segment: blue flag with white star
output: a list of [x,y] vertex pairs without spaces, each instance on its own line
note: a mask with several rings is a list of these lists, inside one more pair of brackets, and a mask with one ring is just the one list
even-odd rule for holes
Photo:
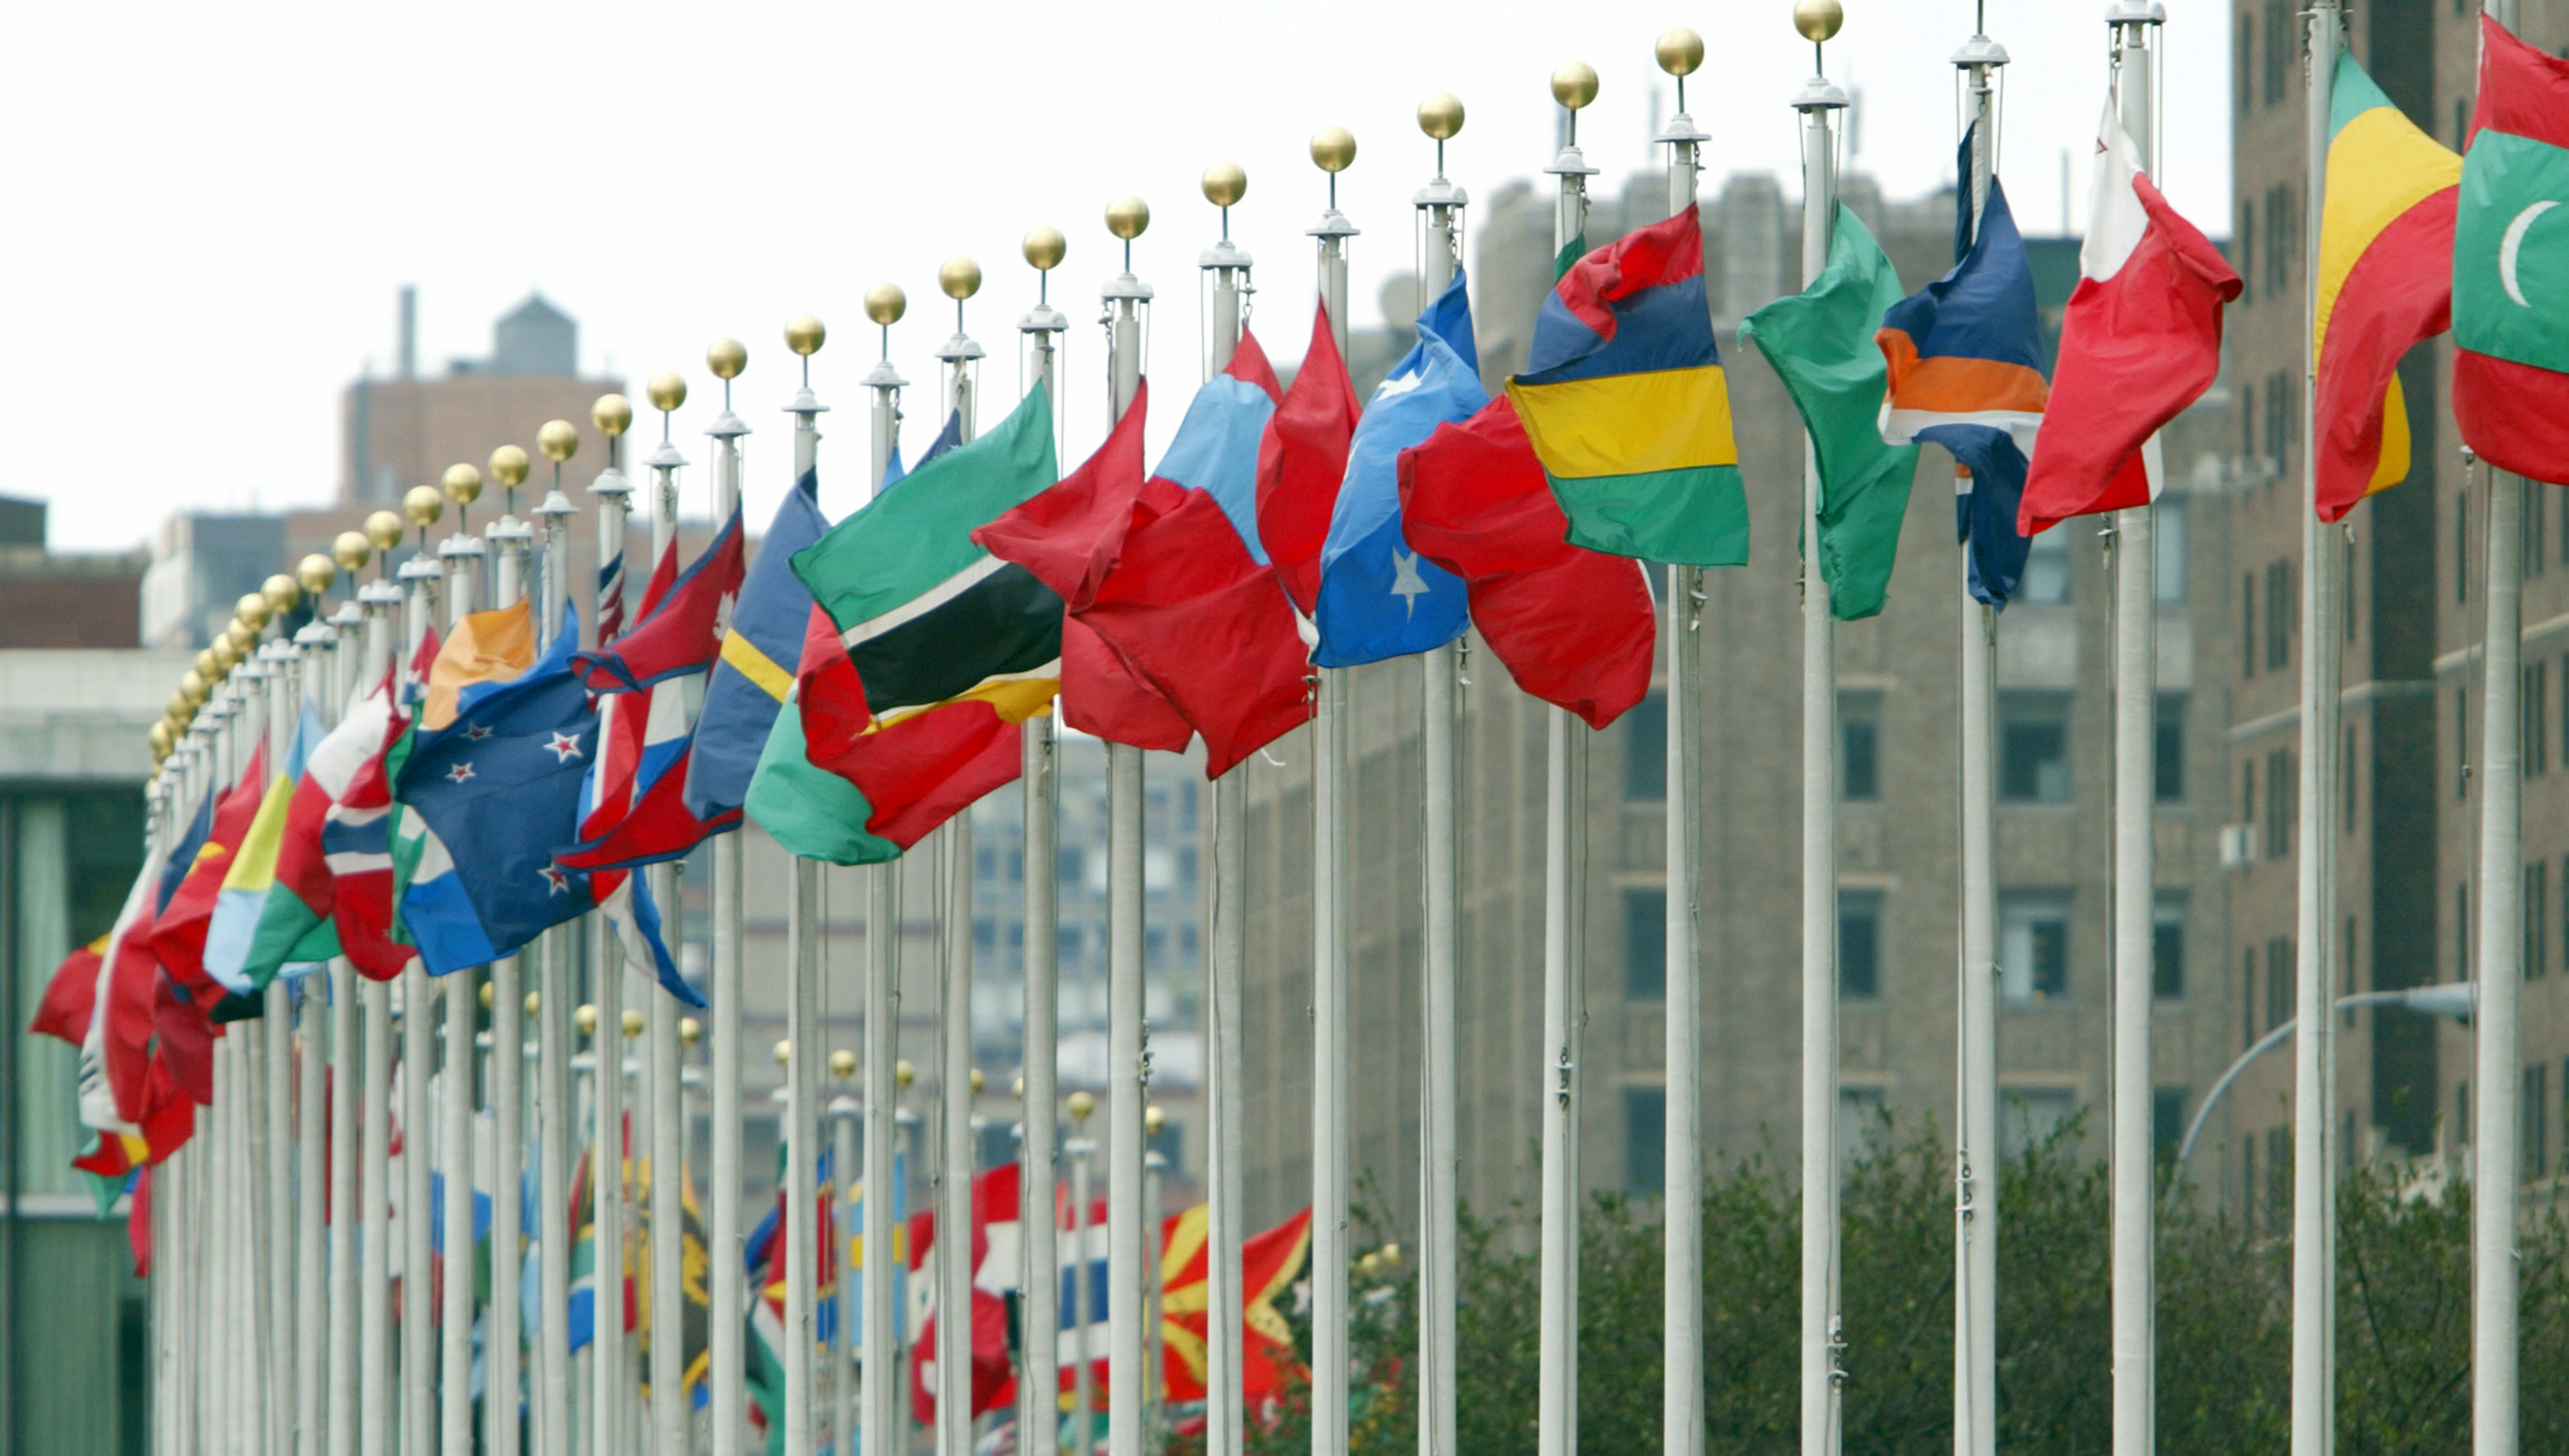
[[1467,421],[1489,402],[1481,384],[1463,271],[1458,268],[1452,282],[1417,320],[1418,341],[1372,396],[1353,434],[1347,467],[1322,550],[1314,617],[1320,641],[1313,660],[1326,667],[1345,667],[1426,651],[1460,637],[1468,623],[1465,583],[1410,548],[1402,534],[1396,462],[1400,451],[1423,443],[1439,424]]
[[510,681],[469,685],[459,694],[455,719],[443,729],[417,732],[394,794],[417,814],[428,832],[425,849],[402,902],[402,919],[429,972],[441,975],[515,952],[551,925],[570,920],[593,904],[587,877],[555,864],[555,851],[576,842],[581,777],[595,753],[598,715],[571,664],[580,634],[568,613],[562,631],[526,673]]

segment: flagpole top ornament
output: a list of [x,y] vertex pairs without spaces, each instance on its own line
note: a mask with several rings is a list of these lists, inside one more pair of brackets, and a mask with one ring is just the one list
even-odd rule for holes
[[1793,15],[1795,29],[1805,39],[1815,44],[1824,44],[1838,36],[1844,21],[1844,11],[1840,0],[1796,0]]
[[187,703],[190,710],[202,704],[208,694],[208,683],[200,662],[196,667],[192,667],[183,674],[177,690]]
[[1312,134],[1308,146],[1311,160],[1319,170],[1333,175],[1344,171],[1351,166],[1357,155],[1357,144],[1351,132],[1341,126],[1327,126]]
[[486,980],[480,985],[478,994],[481,1006],[487,1009],[491,1008],[494,1004],[494,987],[492,982]]
[[527,1015],[532,1016],[540,1014],[541,1005],[541,992],[536,990],[531,990],[526,993],[524,1000],[524,1010]]
[[1226,161],[1209,167],[1201,176],[1200,185],[1206,199],[1218,207],[1227,209],[1236,204],[1245,196],[1248,184],[1245,170],[1235,162]]
[[[444,497],[460,506],[469,506],[479,498],[483,483],[482,472],[468,463],[457,463],[446,469],[441,480]],[[496,473],[497,459],[495,454],[494,467]]]
[[239,662],[241,654],[227,632],[217,635],[206,650],[212,657],[217,668],[212,680],[218,685]]
[[212,685],[220,682],[226,668],[211,645],[199,651],[194,661],[194,669],[209,696]]
[[149,739],[156,766],[167,759],[175,747],[175,731],[170,720],[166,718],[154,723],[149,731]]
[[411,524],[424,530],[438,523],[443,514],[445,498],[438,487],[422,485],[411,489],[404,497],[403,512]]
[[609,439],[619,437],[629,429],[633,413],[628,400],[621,393],[609,393],[599,397],[592,405],[591,416],[593,424]]
[[627,1008],[622,1012],[619,1023],[623,1036],[629,1039],[640,1035],[646,1025],[643,1013],[638,1008]]
[[492,451],[488,464],[490,476],[505,488],[513,490],[526,482],[530,467],[529,458],[523,448],[514,444],[506,444]]
[[243,619],[237,614],[225,631],[224,639],[230,646],[236,664],[252,660],[262,628]]
[[569,422],[557,419],[549,421],[540,428],[538,435],[539,451],[550,461],[559,464],[572,458],[576,453],[578,445],[578,431]]
[[830,1053],[829,1065],[832,1076],[843,1082],[853,1077],[859,1066],[857,1055],[851,1049],[841,1048]]
[[664,371],[651,377],[646,387],[646,398],[653,408],[665,414],[672,412],[683,405],[687,397],[687,388],[683,377],[674,371]]
[[1106,226],[1112,235],[1128,243],[1143,234],[1152,219],[1147,201],[1137,195],[1123,194],[1108,202],[1104,215]]
[[1026,262],[1040,272],[1048,272],[1059,265],[1066,254],[1066,239],[1060,229],[1047,224],[1034,227],[1025,234],[1021,242],[1021,254]]
[[913,1085],[916,1079],[916,1066],[910,1061],[905,1059],[897,1061],[895,1069],[895,1080],[900,1089],[906,1090]]
[[275,607],[263,592],[255,591],[242,595],[235,603],[235,619],[255,629],[263,628],[274,614]]
[[1680,78],[1690,75],[1700,67],[1704,54],[1704,44],[1699,34],[1687,27],[1675,27],[1663,33],[1654,44],[1654,57],[1663,73]]
[[864,306],[868,319],[880,327],[888,327],[902,318],[906,312],[907,303],[906,294],[898,284],[883,281],[869,289],[865,297]]
[[261,584],[260,594],[273,613],[280,615],[299,604],[303,595],[303,588],[295,575],[280,572],[269,575]]
[[737,340],[725,336],[708,346],[706,357],[707,367],[716,377],[728,381],[738,377],[745,369],[747,358],[745,346]]
[[779,1067],[789,1066],[791,1055],[791,1039],[780,1039],[774,1045],[772,1050],[774,1059]]
[[298,585],[306,592],[317,598],[336,582],[340,567],[333,556],[316,552],[305,554],[297,564],[295,575]]
[[1067,1110],[1075,1122],[1083,1122],[1093,1113],[1095,1102],[1093,1095],[1085,1091],[1075,1091],[1067,1098]]
[[[361,569],[371,561],[375,547],[372,539],[361,530],[340,533],[332,543],[331,557],[338,566],[352,573]],[[396,539],[399,531],[397,519],[394,523]]]
[[1551,79],[1551,92],[1560,105],[1573,112],[1582,110],[1594,102],[1599,92],[1599,76],[1594,68],[1583,62],[1572,62],[1557,69]]
[[807,313],[797,315],[785,324],[784,339],[790,351],[799,356],[807,358],[820,350],[825,342],[827,334],[825,325],[816,316]]
[[1163,1108],[1156,1104],[1146,1106],[1144,1118],[1145,1131],[1148,1135],[1157,1136],[1164,1130],[1166,1123],[1166,1114]]
[[579,1035],[591,1036],[595,1033],[598,1016],[597,1007],[592,1003],[582,1003],[574,1010],[574,1024]]
[[695,1017],[681,1017],[679,1025],[680,1039],[683,1045],[694,1046],[700,1038],[702,1031],[701,1023]]
[[1436,93],[1422,102],[1417,111],[1418,126],[1425,135],[1441,144],[1460,134],[1465,122],[1465,109],[1461,101],[1449,93]]

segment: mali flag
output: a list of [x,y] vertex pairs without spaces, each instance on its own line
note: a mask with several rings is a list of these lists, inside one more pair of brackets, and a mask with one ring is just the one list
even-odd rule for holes
[[2323,521],[2341,520],[2364,496],[2401,482],[2410,467],[2410,432],[2396,365],[2406,349],[2450,325],[2455,212],[2462,162],[2409,122],[2351,57],[2341,53],[2335,72],[2313,345],[2316,370],[2318,508]]
[[2534,50],[2483,14],[2478,100],[2463,164],[2453,251],[2454,411],[2463,439],[2492,466],[2540,480],[2569,485],[2569,214],[2552,215],[2569,194],[2569,65]]
[[1652,560],[1700,565],[1743,565],[1748,555],[1748,519],[1724,375],[1711,327],[1702,274],[1702,245],[1696,209],[1690,207],[1587,255],[1568,270],[1538,313],[1526,372],[1510,379],[1506,390],[1570,523],[1570,542],[1591,549]]

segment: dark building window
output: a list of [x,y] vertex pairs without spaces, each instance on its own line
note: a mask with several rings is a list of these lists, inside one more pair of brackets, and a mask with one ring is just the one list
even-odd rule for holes
[[2022,803],[2064,804],[2070,800],[2070,777],[2067,753],[2069,697],[2055,692],[2016,691],[2000,694],[2001,795],[2006,800]]
[[1625,716],[1625,799],[1629,802],[1662,802],[1666,794],[1666,705],[1664,692],[1652,690]]
[[1840,783],[1841,799],[1852,802],[1873,802],[1881,798],[1879,754],[1881,695],[1873,692],[1853,692],[1840,695],[1840,732],[1841,748]]
[[2256,761],[2251,758],[2242,761],[2242,790],[2240,823],[2244,826],[2254,827],[2258,819],[2258,807],[2256,783]]
[[2264,857],[2270,859],[2282,858],[2292,852],[2294,825],[2298,810],[2298,785],[2296,757],[2292,750],[2278,749],[2268,753],[2266,766],[2267,782]]
[[2265,8],[2264,67],[2264,104],[2269,107],[2281,104],[2288,95],[2292,78],[2291,67],[2300,55],[2300,46],[2293,27],[2293,7],[2284,0],[2268,0]]
[[2188,513],[2186,501],[2181,497],[2163,497],[2154,508],[2152,525],[2154,596],[2160,604],[2177,604],[2185,599],[2189,561]]
[[2188,1089],[2181,1087],[2159,1087],[2152,1090],[2152,1117],[2154,1152],[2158,1162],[2171,1162],[2181,1143],[2185,1129]]
[[1627,999],[1642,1001],[1663,1000],[1665,995],[1666,953],[1665,929],[1666,896],[1664,889],[1626,889],[1623,898],[1625,944],[1625,983]]
[[2152,994],[2156,1000],[2182,1000],[2185,987],[2185,952],[2186,903],[2182,897],[2164,897],[2154,906],[2152,949]]
[[2156,701],[2153,762],[2155,799],[2165,803],[2181,802],[2185,796],[2185,718],[2188,699],[2184,693],[2160,693]]
[[2544,1176],[2548,1163],[2548,1066],[2537,1065],[2524,1069],[2521,1115],[2523,1125],[2522,1166],[2519,1172],[2520,1181],[2530,1183]]
[[2267,988],[2264,1030],[2273,1031],[2294,1017],[2297,991],[2297,960],[2294,943],[2289,937],[2272,937],[2267,943]]
[[1842,1000],[1878,1000],[1881,993],[1882,896],[1875,892],[1841,890],[1838,896],[1838,941],[1839,989]]
[[[2345,922],[2344,937],[2341,943],[2341,958],[2344,969],[2343,995],[2350,996],[2356,994],[2360,988],[2358,968],[2361,949],[2358,918],[2350,915]],[[2343,1025],[2350,1030],[2356,1025],[2356,1009],[2348,1006],[2343,1013]]]
[[2234,67],[2236,82],[2236,107],[2238,114],[2244,117],[2250,113],[2253,103],[2253,73],[2251,69],[2251,57],[2253,53],[2254,21],[2250,14],[2243,12],[2238,19],[2238,32],[2235,46]]
[[2270,671],[2290,666],[2294,641],[2299,623],[2298,573],[2295,563],[2288,559],[2269,563],[2266,572],[2266,593],[2265,665]]
[[1636,1198],[1665,1193],[1665,1091],[1663,1087],[1627,1087],[1624,1091],[1626,1158],[1626,1192]]
[[2523,900],[2521,910],[2524,937],[2523,944],[2522,977],[2537,980],[2547,974],[2549,887],[2547,861],[2538,861],[2523,867]]
[[2243,677],[2253,678],[2257,670],[2256,582],[2255,573],[2243,573],[2240,597],[2242,630],[2241,643],[2241,664]]
[[2000,944],[2003,1000],[2011,1004],[2029,1004],[2066,994],[2068,954],[2068,906],[2064,897],[2049,893],[2026,893],[2003,896],[2000,913]]
[[2524,668],[2521,700],[2522,732],[2520,751],[2523,777],[2537,777],[2547,772],[2548,726],[2548,660]]
[[1083,878],[1084,859],[1081,846],[1064,844],[1058,848],[1056,866],[1058,881],[1064,885],[1077,885]]
[[[2238,203],[2239,210],[2234,241],[2238,254],[2235,267],[2243,283],[2240,301],[2243,306],[2253,301],[2255,245],[2255,201],[2243,194]],[[2253,412],[2242,411],[2243,439],[2242,456],[2253,455],[2253,442],[2245,432],[2253,419]],[[2249,74],[2243,62],[2239,71],[2243,111],[2248,97]],[[2247,18],[2242,16],[2242,32],[2247,30]]]
[[2344,640],[2351,644],[2358,640],[2358,554],[2355,542],[2351,539],[2344,542],[2341,564],[2341,575],[2344,596],[2342,606]]
[[2243,948],[2241,984],[2242,1029],[2242,1051],[2253,1045],[2258,1035],[2257,1019],[2258,949],[2252,944]]
[[2456,1083],[2455,1122],[2455,1143],[2466,1147],[2471,1139],[2471,1122],[2469,1104],[2469,1085],[2467,1079]]
[[2471,937],[2469,885],[2466,881],[2456,888],[2455,940],[2459,970],[2456,979],[2466,981],[2473,978],[2474,972],[2470,951]]

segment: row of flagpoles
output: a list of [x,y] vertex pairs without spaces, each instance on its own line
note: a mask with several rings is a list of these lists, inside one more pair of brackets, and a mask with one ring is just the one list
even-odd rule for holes
[[[539,438],[555,481],[532,526],[515,515],[530,463],[514,446],[494,455],[503,517],[480,537],[427,535],[447,504],[469,507],[482,476],[469,466],[404,504],[421,546],[290,640],[265,633],[309,594],[401,542],[390,512],[251,598],[179,694],[157,742],[146,871],[104,954],[84,1015],[83,1114],[131,1165],[161,1164],[136,1195],[157,1261],[158,1450],[470,1456],[477,1361],[495,1393],[482,1399],[481,1446],[517,1456],[521,1174],[532,1136],[539,1240],[532,1433],[542,1456],[571,1456],[572,996],[585,949],[595,992],[592,1157],[620,1161],[626,1104],[614,1045],[628,969],[671,992],[646,997],[640,1090],[649,1160],[647,1310],[651,1338],[640,1429],[621,1318],[594,1318],[588,1449],[680,1456],[691,1444],[675,855],[599,849],[641,822],[686,677],[719,676],[713,650],[643,661],[687,632],[800,687],[765,687],[778,724],[819,722],[830,673],[885,623],[816,600],[814,642],[789,672],[736,623],[722,639],[718,601],[741,589],[741,437],[752,432],[729,407],[746,351],[726,340],[708,355],[725,384],[711,438],[714,518],[726,525],[682,573],[670,417],[687,391],[674,374],[653,379],[660,444],[646,458],[653,565],[639,617],[623,620],[624,534],[631,490],[612,460],[592,490],[601,569],[588,603],[598,648],[579,654],[560,467],[576,447],[567,425]],[[2150,983],[2155,433],[2210,383],[2211,352],[2166,364],[2145,404],[2090,426],[2116,384],[2086,331],[2111,328],[2074,299],[2048,391],[2007,402],[1910,388],[1936,358],[2027,367],[2006,351],[1940,353],[1938,309],[1964,311],[1972,278],[2022,270],[1998,181],[1995,100],[2007,52],[1977,33],[1955,57],[1967,102],[1955,273],[1876,319],[1913,352],[1874,380],[1881,438],[1943,444],[1969,466],[1958,530],[1962,779],[1954,1421],[1958,1456],[1995,1451],[1999,1231],[1992,710],[1998,623],[2025,537],[2075,515],[2110,514],[2113,693],[2113,991],[2110,1010],[2113,1449],[2150,1448],[2154,1399]],[[1349,647],[1314,539],[1297,593],[1280,532],[1270,582],[1314,624],[1312,1343],[1308,1352],[1316,1456],[1345,1456],[1349,1441],[1349,849],[1351,667],[1414,654],[1421,662],[1425,1016],[1418,1399],[1422,1452],[1456,1450],[1456,871],[1462,618],[1438,640]],[[439,1317],[415,1276],[392,1338],[392,1143],[403,1135],[400,1269],[433,1268],[432,1198],[450,1258],[476,1224],[474,998],[445,995],[445,1074],[439,1062],[431,959],[452,960],[423,891],[477,847],[443,840],[422,763],[461,788],[476,765],[457,747],[550,691],[585,713],[548,742],[556,769],[587,758],[577,852],[538,860],[585,913],[550,919],[487,962],[493,1313],[477,1357],[475,1279],[450,1274]],[[1439,416],[1400,456],[1413,539],[1433,532],[1436,453],[1504,407],[1577,544],[1629,523],[1577,499],[1594,469],[1548,433],[1559,383],[1617,378],[1617,333],[1660,327],[1633,300],[1657,287],[1700,289],[1694,200],[1702,141],[1684,108],[1683,80],[1699,67],[1703,42],[1687,30],[1661,38],[1656,60],[1679,83],[1667,145],[1669,221],[1593,252],[1576,118],[1597,74],[1575,65],[1553,78],[1572,125],[1550,171],[1561,283],[1508,399]],[[2475,1441],[2481,1453],[2512,1452],[2519,809],[2513,792],[2522,482],[2490,473],[2475,1211]],[[776,1439],[793,1456],[820,1450],[824,1430],[876,1453],[900,1448],[895,1197],[866,1197],[859,1383],[817,1366],[824,1266],[820,884],[824,857],[798,849],[788,898],[781,1422]],[[1701,1449],[1700,986],[1696,893],[1704,567],[1745,558],[1716,544],[1621,552],[1666,565],[1657,631],[1668,709],[1665,1426],[1672,1452]],[[1835,1456],[1840,1438],[1834,622],[1864,593],[1814,548],[1804,575],[1801,1388],[1805,1456]],[[258,1008],[200,1047],[204,1097],[156,1097],[179,1072],[184,1020],[146,1019],[118,980],[137,926],[165,914],[167,866],[192,867],[200,847],[245,866],[266,829],[266,875],[294,874],[273,843],[322,782],[312,837],[340,896],[327,968],[176,994]],[[1580,1063],[1587,739],[1622,708],[1548,692],[1538,1450],[1577,1450]],[[1110,1456],[1143,1456],[1153,1367],[1159,1228],[1145,1158],[1142,746],[1108,735],[1110,1084],[1106,1104],[1107,1383]],[[2337,664],[2333,651],[2304,653],[2293,1447],[2331,1449],[2334,1354],[2332,1145]],[[950,422],[934,452],[1023,448],[1041,456],[1030,495],[970,535],[992,562],[1022,562],[1076,621],[1100,580],[1045,575],[1025,512],[1116,502],[1110,468],[1127,452],[1138,485],[1146,305],[1130,245],[1150,221],[1138,198],[1107,212],[1124,266],[1106,285],[1108,445],[1051,486],[1064,320],[1045,295],[1019,323],[1030,396],[989,441],[979,440],[977,363],[963,302],[979,291],[978,268],[948,263],[939,286],[956,304],[956,333],[939,348],[938,416]],[[1240,1456],[1250,1296],[1242,1270],[1242,1023],[1249,863],[1238,769],[1265,739],[1227,735],[1214,768],[1209,1012],[1207,1442],[1211,1456]],[[1019,1449],[1054,1453],[1059,1270],[1054,1049],[1056,737],[1047,711],[1002,743],[1025,787],[1025,1051]],[[1203,254],[1212,306],[1200,404],[1240,400],[1284,454],[1333,441],[1332,479],[1368,449],[1344,370],[1347,239],[1333,182],[1354,141],[1330,128],[1311,154],[1332,179],[1316,239],[1320,309],[1302,374],[1281,393],[1245,325],[1252,258],[1228,240],[1238,168],[1215,168],[1203,182],[1224,236]],[[2158,289],[2217,349],[2221,308],[2238,284],[2200,235],[2160,199],[2149,176],[2161,12],[2142,0],[2109,11],[2113,104],[2097,171],[2081,297]],[[735,1456],[747,1428],[741,1264],[743,878],[738,802],[676,821],[688,847],[712,839],[708,1384],[716,1456]],[[939,893],[943,1008],[936,1227],[974,1228],[969,821],[946,807],[939,847],[920,857]],[[1438,170],[1418,194],[1420,339],[1362,421],[1392,418],[1399,396],[1470,385],[1478,394],[1462,294],[1464,190],[1443,176],[1464,112],[1449,96],[1421,107]],[[1841,92],[1819,64],[1841,18],[1832,0],[1802,0],[1815,74],[1791,102],[1802,120],[1805,301],[1863,276],[1871,241],[1836,196]],[[857,856],[870,865],[861,1144],[867,1190],[896,1183],[902,857]],[[1744,328],[1786,376],[1806,425],[1803,539],[1818,544],[1847,507],[1821,402],[1789,367],[1793,299]],[[1718,515],[1735,458],[1707,318],[1670,325],[1661,349],[1709,380],[1723,418],[1716,441],[1700,417],[1672,460],[1704,484],[1688,506]],[[2344,12],[2333,0],[2309,10],[2310,226],[2320,269]],[[796,510],[816,553],[839,538],[812,506],[823,410],[808,383],[819,323],[798,318],[786,332],[805,365],[794,416],[794,488],[767,549],[781,551]],[[868,374],[875,501],[890,496],[907,383],[889,359],[897,288],[867,298],[882,361]],[[2327,547],[2322,453],[2314,447],[2302,578],[2310,641],[2332,643],[2338,552]],[[1402,622],[1415,623],[1420,595],[1490,576],[1394,538],[1381,564]],[[1076,1441],[1086,1456],[1090,1378],[1086,1160],[1073,1157]],[[973,1447],[972,1359],[935,1362],[937,1449]],[[939,1260],[935,1307],[973,1306],[968,1257]],[[595,1248],[625,1244],[621,1193],[596,1198]],[[1489,615],[1483,635],[1531,691],[1536,671]],[[537,1019],[531,1136],[520,1056],[530,1009]],[[1040,278],[1061,262],[1050,228],[1025,240]],[[619,438],[632,420],[621,398],[599,401],[596,423]],[[2305,404],[2312,441],[2323,438],[2319,356]],[[1266,451],[1255,515],[1270,532]],[[418,951],[391,939],[395,904]],[[220,880],[224,892],[264,889],[254,875]]]

